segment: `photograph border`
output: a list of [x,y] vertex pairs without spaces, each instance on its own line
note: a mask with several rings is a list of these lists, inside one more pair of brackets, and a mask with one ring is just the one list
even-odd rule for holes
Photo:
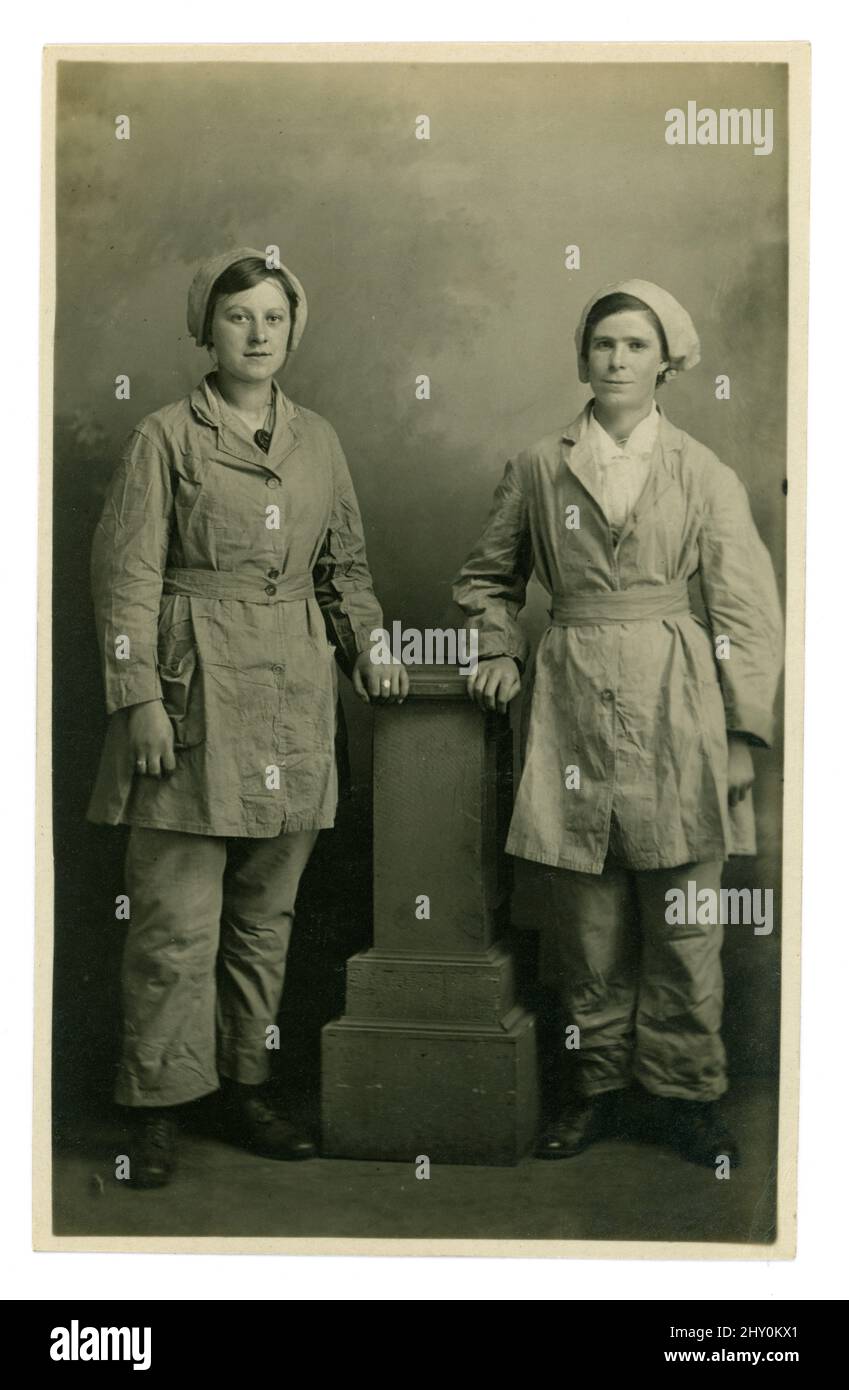
[[[33,1140],[33,1249],[39,1251],[212,1254],[295,1254],[675,1260],[791,1260],[796,1252],[800,1034],[805,534],[810,165],[811,55],[809,42],[765,42],[571,43],[392,43],[47,45],[43,61],[40,322],[40,469],[39,474],[36,789],[36,909]],[[55,215],[57,70],[59,62],[148,63],[154,62],[371,63],[778,63],[788,67],[788,334],[787,389],[786,636],[780,1041],[777,1170],[777,1235],[774,1243],[754,1245],[722,1242],[360,1238],[55,1236],[53,1232],[51,1085],[54,868],[52,836],[52,604],[53,360],[56,294]]]

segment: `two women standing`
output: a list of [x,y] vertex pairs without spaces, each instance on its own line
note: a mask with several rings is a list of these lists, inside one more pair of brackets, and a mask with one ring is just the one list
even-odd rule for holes
[[[335,661],[343,665],[362,699],[404,699],[406,670],[370,661],[370,633],[384,625],[368,569],[359,510],[339,442],[328,422],[288,400],[273,380],[307,322],[304,289],[285,267],[269,270],[262,253],[241,247],[202,265],[189,293],[189,328],[199,345],[213,347],[217,365],[189,397],[144,419],[130,437],[104,509],[94,544],[94,590],[110,722],[91,817],[131,827],[126,865],[131,916],[123,970],[125,1029],[115,1097],[138,1116],[133,1179],[144,1187],[166,1183],[174,1166],[175,1107],[223,1086],[234,1138],[282,1159],[308,1157],[315,1145],[264,1097],[268,1035],[280,1002],[298,884],[319,830],[333,824],[337,795]],[[579,374],[594,396],[571,426],[508,462],[484,533],[457,580],[454,595],[478,635],[481,664],[468,691],[483,707],[504,709],[520,688],[529,647],[517,620],[533,570],[551,597],[551,623],[539,646],[525,702],[526,748],[507,851],[550,866],[551,903],[544,929],[557,953],[565,1020],[580,1032],[581,1093],[540,1140],[541,1157],[569,1157],[605,1131],[622,1091],[635,1079],[649,1099],[672,1107],[684,1151],[699,1163],[738,1155],[714,1103],[728,1087],[722,1041],[721,925],[670,926],[662,909],[671,886],[719,887],[723,861],[731,852],[754,854],[751,745],[770,743],[782,624],[772,569],[737,476],[657,409],[655,387],[700,358],[695,328],[680,304],[654,284],[630,280],[593,296],[577,329]],[[687,583],[699,576],[710,630],[690,612]]]

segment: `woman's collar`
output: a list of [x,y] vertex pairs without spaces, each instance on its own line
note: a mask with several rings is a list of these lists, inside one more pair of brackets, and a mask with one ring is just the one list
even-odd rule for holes
[[[223,416],[226,412],[227,404],[217,385],[215,369],[205,375],[190,396],[190,405],[196,415],[210,425],[219,426],[223,423]],[[283,392],[276,380],[272,377],[272,390],[276,403],[276,418],[290,420],[296,413],[296,406]]]
[[[561,433],[561,438],[564,442],[574,445],[585,441],[589,427],[595,398],[591,397],[578,414]],[[685,436],[682,431],[670,421],[661,405],[655,397],[655,408],[659,417],[658,426],[658,435],[665,448],[682,448]]]
[[587,426],[587,433],[604,461],[620,459],[625,455],[631,457],[653,453],[660,423],[660,415],[655,401],[653,399],[651,407],[645,416],[637,423],[623,442],[614,438],[601,423],[592,409],[590,413]]

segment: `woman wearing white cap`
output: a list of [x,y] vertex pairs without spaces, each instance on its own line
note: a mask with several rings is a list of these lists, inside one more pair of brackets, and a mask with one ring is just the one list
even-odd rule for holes
[[[722,921],[681,920],[672,902],[695,902],[704,888],[719,894],[723,862],[730,854],[755,854],[751,746],[770,746],[782,647],[782,620],[772,564],[753,522],[745,489],[735,473],[658,411],[656,386],[699,362],[699,340],[689,315],[669,293],[645,280],[630,280],[600,289],[581,315],[576,336],[580,380],[590,383],[594,397],[563,433],[542,440],[507,464],[484,533],[456,580],[454,596],[479,634],[480,665],[468,693],[485,708],[503,710],[518,691],[529,645],[517,621],[532,570],[551,596],[551,623],[540,641],[524,709],[524,764],[506,847],[509,853],[549,866],[550,909],[544,932],[554,956],[569,1039],[577,1042],[579,1094],[565,1103],[537,1147],[539,1157],[569,1157],[618,1126],[621,1096],[634,1080],[665,1131],[691,1160],[713,1166],[720,1155],[739,1163],[739,1149],[716,1104],[729,1085],[722,1036]],[[698,575],[709,628],[690,611],[688,582]]]
[[242,246],[202,263],[189,290],[188,327],[196,342],[213,353],[214,368],[189,396],[144,418],[129,437],[103,509],[93,548],[93,590],[110,721],[89,818],[131,827],[126,862],[129,926],[123,965],[124,1038],[114,1097],[135,1116],[130,1179],[143,1188],[167,1183],[175,1163],[176,1107],[225,1085],[232,1136],[258,1152],[280,1158],[307,1158],[315,1152],[311,1139],[271,1106],[264,1091],[299,883],[320,829],[333,825],[337,801],[337,658],[363,700],[401,700],[408,690],[405,668],[372,663],[369,633],[383,621],[371,580],[356,497],[338,438],[326,420],[286,398],[274,378],[300,340],[308,314],[303,286],[286,266],[269,266],[263,252]]

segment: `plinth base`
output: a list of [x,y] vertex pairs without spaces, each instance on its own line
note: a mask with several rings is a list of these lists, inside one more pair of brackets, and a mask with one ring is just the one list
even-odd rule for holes
[[414,1163],[420,1155],[435,1163],[513,1165],[530,1149],[537,1132],[536,1045],[533,1016],[518,1007],[497,1027],[404,1024],[343,1018],[327,1024],[322,1031],[322,1152],[325,1156]]

